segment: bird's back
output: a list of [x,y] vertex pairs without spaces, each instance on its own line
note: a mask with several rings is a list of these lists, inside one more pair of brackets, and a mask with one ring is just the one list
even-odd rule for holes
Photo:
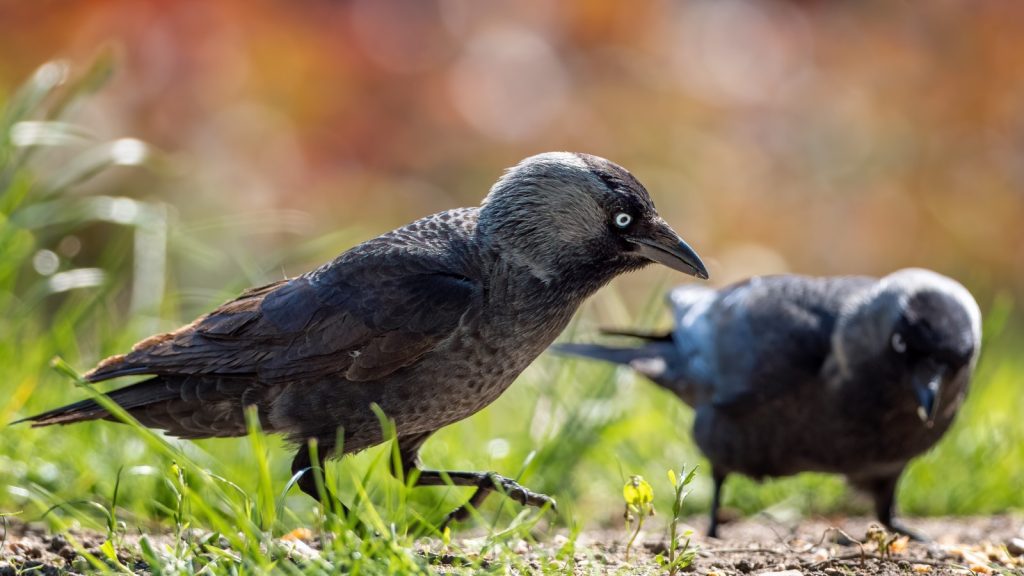
[[694,406],[712,403],[722,408],[740,411],[791,391],[802,382],[818,373],[829,353],[831,332],[842,308],[849,298],[867,288],[874,282],[868,278],[822,278],[789,275],[759,277],[718,290],[684,287],[673,290],[669,296],[674,318],[673,342],[686,367],[681,379],[686,391],[677,391]]
[[720,469],[739,471],[755,476],[788,474],[805,465],[802,444],[823,445],[813,431],[814,421],[825,416],[822,407],[826,400],[824,372],[831,354],[831,338],[841,312],[850,300],[868,291],[877,280],[859,277],[821,278],[788,275],[756,278],[696,297],[688,288],[669,295],[676,314],[674,338],[677,347],[691,358],[686,380],[697,414],[693,435],[699,446]]

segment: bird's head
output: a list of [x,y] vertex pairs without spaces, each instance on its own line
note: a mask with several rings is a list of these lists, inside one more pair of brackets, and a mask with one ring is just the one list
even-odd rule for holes
[[923,423],[931,427],[939,410],[943,387],[952,380],[961,378],[963,370],[972,370],[980,351],[981,335],[981,315],[976,301],[962,285],[952,279],[927,270],[905,269],[883,278],[875,289],[844,312],[836,331],[834,347],[841,354],[848,369],[855,369],[858,364],[869,363],[886,368],[890,383],[904,388],[917,404],[917,412]]
[[696,277],[707,279],[707,270],[694,250],[659,216],[647,191],[639,181],[623,168],[605,159],[581,153],[555,152],[541,154],[525,159],[502,176],[482,203],[478,228],[504,257],[530,269],[536,276],[549,279],[575,273],[586,274],[602,279],[655,262]]

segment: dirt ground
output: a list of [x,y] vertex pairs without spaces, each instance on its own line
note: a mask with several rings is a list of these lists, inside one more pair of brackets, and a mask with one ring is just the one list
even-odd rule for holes
[[[710,539],[695,535],[692,542],[700,551],[687,574],[716,575],[835,576],[854,574],[884,575],[905,574],[920,574],[936,576],[951,574],[1024,574],[1024,518],[1007,516],[907,519],[906,524],[934,539],[926,544],[885,534],[886,554],[866,536],[872,522],[867,518],[823,519],[806,519],[790,527],[760,518],[748,519],[723,525],[720,530],[722,539]],[[606,552],[595,557],[593,562],[581,562],[577,567],[577,573],[608,573],[639,574],[658,573],[652,557],[665,550],[662,535],[644,535],[641,553],[647,561],[624,563],[623,533],[585,534],[578,540],[581,547]],[[703,526],[703,521],[695,519],[694,526]]]
[[[790,527],[760,518],[747,519],[722,526],[722,539],[693,538],[692,544],[700,548],[695,562],[684,574],[705,575],[841,576],[855,574],[884,575],[1010,574],[1024,575],[1024,517],[996,516],[990,517],[906,519],[906,523],[934,539],[928,544],[885,536],[885,553],[876,542],[865,542],[871,520],[861,518],[804,520]],[[63,536],[51,534],[41,527],[8,520],[0,554],[0,576],[12,575],[29,571],[40,575],[88,572],[88,565]],[[586,532],[578,537],[573,562],[563,565],[566,574],[661,574],[654,557],[665,550],[660,530],[656,533],[641,533],[628,562],[625,556],[624,531]],[[557,536],[540,544],[520,543],[512,546],[530,566],[541,567],[540,557],[565,545],[566,536]],[[82,547],[98,555],[103,536],[95,533],[72,532]],[[463,571],[438,560],[437,571],[441,573]],[[463,551],[474,548],[472,537],[459,542]],[[695,518],[694,525],[701,526],[701,521]]]

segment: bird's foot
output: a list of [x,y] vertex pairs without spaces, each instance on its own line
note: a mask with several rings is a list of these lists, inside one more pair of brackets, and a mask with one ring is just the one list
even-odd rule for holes
[[534,492],[524,487],[514,480],[492,472],[480,473],[476,491],[467,503],[449,513],[442,524],[442,528],[452,522],[465,520],[469,517],[471,509],[477,508],[491,491],[497,490],[521,505],[541,508],[547,506],[557,511],[556,501],[551,497],[544,494]]
[[544,494],[533,492],[511,479],[493,473],[489,473],[488,478],[495,486],[499,486],[502,492],[508,497],[522,505],[526,506],[539,507],[550,506],[551,509],[557,510],[556,501],[551,497]]

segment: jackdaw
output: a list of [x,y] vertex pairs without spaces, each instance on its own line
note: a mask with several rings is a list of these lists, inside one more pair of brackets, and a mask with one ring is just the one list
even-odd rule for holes
[[[84,376],[91,383],[124,376],[151,376],[141,382],[111,392],[108,396],[144,425],[184,438],[232,437],[246,434],[245,407],[255,406],[264,431],[283,434],[298,447],[292,466],[294,474],[310,469],[334,451],[350,454],[382,442],[381,426],[371,406],[376,404],[395,424],[401,462],[407,469],[419,467],[417,452],[434,431],[472,415],[494,401],[561,332],[584,299],[618,275],[656,262],[698,278],[708,278],[699,256],[660,218],[645,187],[625,169],[605,159],[580,153],[544,153],[524,160],[497,180],[480,206],[436,213],[358,245],[315,271],[255,288],[178,330],[142,340],[129,353],[106,359]],[[521,504],[537,506],[555,502],[495,473],[419,470],[417,485],[458,485],[478,488],[468,504],[477,505],[497,487]],[[36,427],[113,417],[90,399],[27,418]],[[303,474],[297,483],[305,493],[318,497],[312,474]],[[308,440],[318,441],[320,460],[312,463]],[[344,446],[335,446],[339,428],[343,430]],[[448,518],[465,518],[465,506]]]
[[881,279],[862,277],[809,277],[790,275],[755,278],[718,290],[702,287],[678,287],[667,295],[674,317],[674,330],[663,334],[608,331],[643,339],[645,344],[631,349],[585,344],[556,344],[557,351],[626,365],[676,394],[696,411],[693,437],[710,462],[715,486],[708,535],[716,537],[722,486],[728,474],[735,472],[758,478],[790,475],[806,471],[844,474],[852,484],[872,494],[878,519],[890,529],[921,538],[893,521],[895,486],[908,461],[933,446],[951,424],[965,396],[980,349],[980,312],[970,293],[958,282],[925,269],[903,269]]

